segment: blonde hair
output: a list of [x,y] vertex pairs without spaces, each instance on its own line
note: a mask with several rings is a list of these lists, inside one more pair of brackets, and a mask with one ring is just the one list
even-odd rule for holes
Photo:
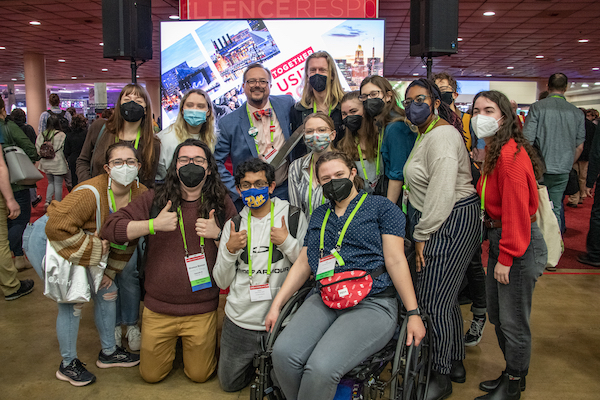
[[185,93],[180,103],[179,110],[176,120],[172,127],[178,139],[179,143],[181,143],[193,137],[187,132],[187,124],[184,119],[183,114],[183,106],[190,95],[195,93],[203,96],[207,103],[208,109],[206,117],[206,121],[202,124],[199,135],[201,135],[199,139],[207,144],[212,152],[216,144],[216,136],[214,132],[215,120],[213,107],[209,95],[204,91],[200,89],[191,89]]
[[324,51],[318,51],[311,54],[306,60],[304,68],[304,78],[303,76],[304,86],[300,103],[303,107],[308,108],[312,107],[315,100],[313,89],[310,85],[308,73],[308,65],[311,59],[320,58],[324,58],[327,60],[328,68],[328,76],[326,90],[325,103],[334,107],[339,103],[344,95],[344,92],[341,85],[334,60],[328,52]]

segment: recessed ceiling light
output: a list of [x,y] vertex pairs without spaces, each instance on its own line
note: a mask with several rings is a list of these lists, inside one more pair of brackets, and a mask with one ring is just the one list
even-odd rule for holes
[[59,59],[58,62],[63,63],[67,61],[63,59]]
[[103,72],[107,72],[109,70],[107,68],[103,68],[102,70]]
[[419,73],[413,73],[413,76],[419,76]]
[[138,75],[136,75],[136,78],[140,78],[140,76]]
[[577,41],[580,43],[585,43],[589,42],[589,39],[581,39]]
[[495,12],[491,11],[486,11],[488,12],[484,12],[483,15],[486,16],[494,16],[495,14]]
[[463,38],[459,37],[458,36],[457,41],[463,41]]
[[72,76],[72,77],[70,78],[74,80],[78,78],[76,76]]
[[38,26],[36,25],[41,25],[41,22],[37,21],[30,21],[29,23],[30,25],[34,25]]
[[595,82],[594,85],[600,85],[600,82]]
[[545,57],[542,55],[536,55],[536,58],[538,59],[542,59]]
[[493,74],[487,74],[484,76],[489,77],[493,76],[491,75]]
[[420,67],[425,68],[426,68],[426,65],[423,65]]
[[179,20],[180,19],[178,15],[171,15],[170,14],[169,19],[175,20]]
[[584,88],[586,88],[590,86],[586,83],[583,83],[581,86]]
[[104,46],[104,43],[102,42],[98,44],[101,46]]
[[0,45],[0,50],[5,50],[6,48],[7,47],[1,46]]
[[10,80],[14,81],[17,81],[17,78],[13,78]]
[[591,69],[595,71],[600,70],[600,68],[596,67],[593,68]]
[[515,68],[512,66],[509,66],[506,68],[511,70]]

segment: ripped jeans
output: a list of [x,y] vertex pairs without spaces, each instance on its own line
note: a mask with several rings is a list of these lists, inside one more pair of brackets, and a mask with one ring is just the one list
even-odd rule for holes
[[[93,296],[95,320],[96,326],[99,333],[102,349],[106,354],[110,354],[116,350],[115,334],[117,287],[113,281],[110,287],[101,289]],[[58,307],[58,314],[56,328],[60,349],[61,356],[65,365],[70,363],[73,359],[77,358],[77,339],[83,303],[79,304],[57,303]]]

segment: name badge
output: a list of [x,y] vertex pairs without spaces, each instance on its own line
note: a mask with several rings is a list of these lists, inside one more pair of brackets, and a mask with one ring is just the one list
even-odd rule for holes
[[184,258],[187,269],[188,275],[190,280],[191,286],[193,292],[212,287],[212,285],[206,260],[205,255],[201,253],[198,253]]
[[267,154],[263,156],[265,161],[270,164],[278,153],[278,150],[274,148],[272,148]]
[[402,195],[402,210],[404,214],[407,214],[408,201],[409,197],[409,193],[408,189],[404,189]]
[[316,281],[324,278],[330,277],[334,275],[334,271],[336,264],[336,259],[334,255],[328,255],[321,258],[319,261],[317,272]]
[[270,285],[268,283],[260,285],[250,285],[250,298],[251,302],[267,301],[272,300],[271,290],[270,289]]

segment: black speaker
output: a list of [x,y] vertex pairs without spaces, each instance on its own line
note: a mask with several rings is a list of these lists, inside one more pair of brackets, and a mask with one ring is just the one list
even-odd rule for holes
[[151,0],[102,0],[102,7],[103,39],[104,44],[103,52],[104,58],[135,60],[152,60],[152,30],[151,7]]
[[458,8],[459,0],[411,0],[410,17],[410,56],[415,57],[433,57],[452,54],[456,54],[458,51],[457,45],[458,31]]

